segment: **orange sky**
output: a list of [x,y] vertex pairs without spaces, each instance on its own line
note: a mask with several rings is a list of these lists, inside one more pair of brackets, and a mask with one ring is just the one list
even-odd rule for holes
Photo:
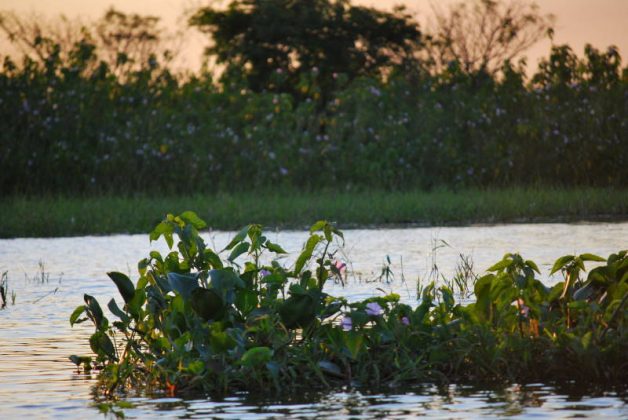
[[[555,43],[569,43],[580,54],[587,42],[604,49],[611,44],[617,46],[624,57],[628,57],[628,0],[536,0],[543,13],[551,13],[556,16],[555,31]],[[0,11],[12,10],[25,13],[36,12],[45,16],[52,16],[63,14],[70,18],[78,16],[85,18],[96,18],[101,16],[108,7],[112,5],[118,10],[160,16],[165,24],[171,27],[180,27],[181,17],[185,9],[207,4],[209,1],[191,0],[0,0]],[[354,3],[367,5],[385,9],[395,4],[403,4],[416,13],[419,20],[430,13],[430,1],[441,6],[460,0],[354,0]],[[194,68],[199,65],[204,40],[203,36],[192,32],[184,46],[184,55],[188,64]],[[546,41],[535,46],[528,52],[529,66],[535,68],[539,57],[547,55],[550,43]]]

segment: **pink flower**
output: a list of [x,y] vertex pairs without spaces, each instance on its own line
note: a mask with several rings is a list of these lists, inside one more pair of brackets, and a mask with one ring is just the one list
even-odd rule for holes
[[366,313],[371,316],[380,316],[383,314],[383,310],[381,306],[376,302],[371,302],[366,305]]
[[345,331],[350,331],[352,328],[352,319],[348,316],[344,316],[342,320],[341,321],[341,326],[344,332]]
[[346,263],[336,260],[334,263],[334,265],[338,271],[339,273],[343,274],[346,269]]

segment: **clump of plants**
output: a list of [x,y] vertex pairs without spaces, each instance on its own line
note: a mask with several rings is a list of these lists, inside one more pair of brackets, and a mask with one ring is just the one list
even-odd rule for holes
[[[208,247],[198,232],[207,225],[192,211],[177,216],[169,215],[149,234],[152,241],[163,238],[171,251],[166,255],[153,251],[138,263],[139,277],[135,283],[123,273],[107,273],[120,292],[122,301],[110,300],[107,306],[113,317],[109,319],[96,299],[88,294],[69,318],[72,325],[90,320],[96,328],[89,341],[94,356],[70,356],[80,368],[100,370],[101,389],[108,394],[131,387],[167,390],[171,393],[195,390],[222,393],[243,389],[263,392],[343,385],[376,387],[382,385],[395,386],[413,382],[544,381],[577,380],[602,383],[624,383],[628,343],[625,324],[628,289],[628,258],[626,250],[611,255],[606,259],[590,254],[558,258],[551,273],[561,272],[565,280],[548,288],[535,277],[540,273],[536,264],[516,254],[507,254],[474,284],[475,302],[464,306],[456,302],[451,288],[433,283],[423,288],[416,306],[401,303],[396,293],[353,302],[324,292],[328,281],[345,281],[345,264],[335,259],[335,246],[344,236],[330,222],[320,221],[311,226],[309,237],[292,266],[286,267],[278,258],[286,252],[267,238],[259,225],[250,225],[241,230],[223,250],[226,257]],[[599,264],[584,277],[585,261]],[[276,257],[267,264],[264,252]]]

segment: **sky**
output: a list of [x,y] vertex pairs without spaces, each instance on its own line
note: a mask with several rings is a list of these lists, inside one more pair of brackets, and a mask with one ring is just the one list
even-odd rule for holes
[[[590,43],[597,48],[604,49],[611,45],[615,45],[624,57],[628,57],[628,0],[536,0],[543,14],[551,13],[556,16],[554,43],[559,44],[568,43],[578,54],[582,54],[585,44]],[[210,1],[192,0],[0,0],[0,11],[11,10],[20,13],[36,13],[41,16],[52,17],[62,14],[71,19],[76,17],[86,20],[98,18],[111,6],[123,12],[155,15],[160,17],[165,26],[175,29],[183,27],[183,12],[211,3]],[[404,4],[415,14],[420,22],[424,21],[431,13],[430,3],[437,3],[441,8],[461,0],[353,0],[353,4],[361,4],[387,10],[395,4]],[[200,65],[202,52],[206,37],[192,30],[186,34],[181,53],[185,65],[195,69]],[[532,47],[527,53],[529,67],[536,68],[536,64],[541,57],[547,56],[551,44],[547,39]]]

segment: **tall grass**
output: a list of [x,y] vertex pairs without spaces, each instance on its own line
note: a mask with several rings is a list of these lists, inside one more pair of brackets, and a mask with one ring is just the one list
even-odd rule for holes
[[309,221],[324,218],[333,220],[343,227],[391,224],[463,224],[475,222],[568,221],[605,217],[626,219],[628,212],[628,190],[593,188],[565,189],[537,188],[509,188],[488,190],[479,189],[391,192],[377,189],[360,192],[338,192],[330,191],[306,192],[288,189],[263,190],[244,192],[186,195],[135,196],[125,197],[118,195],[90,197],[13,197],[0,201],[0,237],[61,236],[120,233],[124,232],[137,233],[145,231],[170,211],[193,209],[215,229],[236,229],[250,223],[283,228],[303,228]]

